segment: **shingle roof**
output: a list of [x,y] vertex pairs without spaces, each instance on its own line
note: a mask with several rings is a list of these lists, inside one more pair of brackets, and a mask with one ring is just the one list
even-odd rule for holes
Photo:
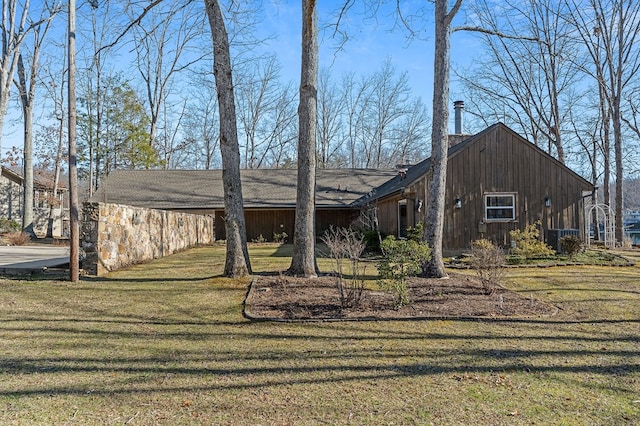
[[[222,176],[222,170],[115,170],[105,179],[101,187],[89,201],[105,202],[161,209],[220,209],[224,207]],[[396,175],[396,171],[388,169],[318,169],[316,175],[316,207],[348,207],[357,199]],[[248,169],[241,171],[244,204],[246,208],[291,208],[296,204],[297,169]]]
[[[39,169],[35,169],[33,173],[34,185],[36,189],[41,189],[52,190],[54,185],[54,180],[51,172],[46,170]],[[17,168],[9,168],[1,165],[1,174],[4,176],[21,185],[24,180],[22,170]],[[67,189],[67,183],[64,179],[60,179],[58,183],[58,191],[63,191]]]
[[[370,202],[387,196],[397,192],[401,192],[403,188],[409,186],[427,173],[430,167],[430,157],[408,168],[404,175],[399,174],[392,179],[384,183],[380,186],[374,189],[369,193],[354,202],[354,205],[364,205]],[[448,149],[448,158],[460,151],[466,146],[497,125],[494,125],[474,135],[470,135],[465,139]]]

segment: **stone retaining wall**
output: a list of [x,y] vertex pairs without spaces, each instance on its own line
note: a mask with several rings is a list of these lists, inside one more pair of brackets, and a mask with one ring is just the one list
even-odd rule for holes
[[172,254],[190,247],[212,243],[214,239],[214,218],[210,216],[190,214],[170,211],[148,209],[115,204],[99,203],[84,203],[81,227],[81,245],[85,255],[82,268],[89,274],[100,275],[132,265]]

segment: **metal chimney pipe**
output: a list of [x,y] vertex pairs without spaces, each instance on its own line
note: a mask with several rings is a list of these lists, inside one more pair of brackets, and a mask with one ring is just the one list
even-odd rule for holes
[[455,134],[459,135],[463,134],[463,117],[464,105],[464,101],[460,100],[454,101],[455,121]]

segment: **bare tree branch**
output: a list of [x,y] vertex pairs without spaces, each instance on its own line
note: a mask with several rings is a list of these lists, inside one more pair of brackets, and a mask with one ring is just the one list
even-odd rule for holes
[[474,32],[490,35],[493,35],[505,39],[525,40],[539,43],[544,44],[546,43],[544,41],[536,37],[532,37],[513,35],[481,27],[473,26],[459,26],[452,28],[452,32],[457,32],[461,31]]
[[119,43],[120,41],[134,26],[139,25],[142,20],[153,8],[165,0],[153,0],[150,4],[146,6],[138,17],[129,23],[125,29],[116,37],[114,41],[103,46],[96,52],[96,55],[101,53],[102,51],[113,47]]

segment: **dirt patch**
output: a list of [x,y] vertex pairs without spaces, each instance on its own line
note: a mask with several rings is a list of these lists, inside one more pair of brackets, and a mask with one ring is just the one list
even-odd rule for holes
[[410,305],[395,310],[392,295],[382,291],[366,290],[361,305],[355,308],[341,308],[335,277],[330,276],[321,276],[317,278],[308,279],[283,275],[268,275],[255,278],[249,290],[245,303],[245,314],[249,319],[290,320],[319,320],[340,319],[345,320],[368,319],[470,318],[527,317],[539,317],[555,315],[557,308],[527,296],[502,288],[496,288],[492,294],[487,294],[479,281],[474,277],[458,274],[450,274],[450,279],[411,278],[409,284]]

